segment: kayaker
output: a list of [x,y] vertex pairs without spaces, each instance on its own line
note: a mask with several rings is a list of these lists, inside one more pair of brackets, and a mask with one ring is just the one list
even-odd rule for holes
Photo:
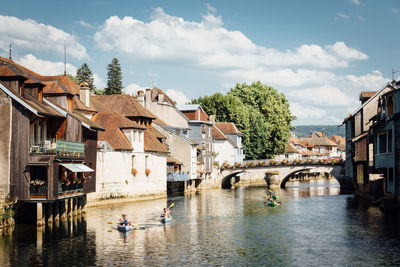
[[161,217],[168,218],[170,217],[170,212],[169,208],[164,208],[163,213],[161,216]]
[[127,225],[131,226],[132,224],[132,223],[128,218],[126,214],[122,214],[122,217],[120,219],[120,225],[124,225],[128,226]]

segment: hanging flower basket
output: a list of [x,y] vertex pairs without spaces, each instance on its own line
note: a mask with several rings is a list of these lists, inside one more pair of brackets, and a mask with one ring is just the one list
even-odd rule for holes
[[136,176],[138,172],[137,169],[133,168],[132,167],[131,172],[134,176]]
[[148,175],[152,172],[151,171],[150,169],[145,169],[145,172],[146,176],[150,176]]

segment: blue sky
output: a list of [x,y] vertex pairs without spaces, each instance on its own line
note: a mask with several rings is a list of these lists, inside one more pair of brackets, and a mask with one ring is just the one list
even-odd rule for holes
[[216,92],[226,92],[237,83],[259,80],[286,94],[292,111],[298,118],[293,124],[338,124],[358,106],[358,95],[361,90],[378,90],[391,78],[391,70],[400,68],[399,34],[400,16],[400,1],[343,0],[339,1],[186,1],[93,1],[16,1],[2,0],[0,11],[0,55],[7,56],[10,42],[13,47],[13,60],[42,74],[55,75],[63,72],[63,40],[67,40],[67,71],[73,75],[83,62],[87,62],[94,73],[97,87],[102,88],[106,80],[106,67],[114,56],[121,62],[125,91],[133,94],[139,88],[151,87],[154,82],[179,103]]

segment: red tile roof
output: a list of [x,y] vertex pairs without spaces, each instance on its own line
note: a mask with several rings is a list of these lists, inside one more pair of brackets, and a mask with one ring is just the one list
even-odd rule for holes
[[286,153],[299,153],[297,149],[290,143],[287,144]]
[[103,132],[99,132],[98,137],[98,141],[106,141],[110,144],[113,149],[118,150],[131,150],[133,149],[129,141],[121,130],[121,129],[128,128],[140,129],[143,130],[147,128],[141,126],[134,122],[115,112],[99,112],[92,117],[92,120],[102,126],[106,130]]
[[214,125],[212,127],[212,139],[217,140],[226,140],[228,139],[219,128]]
[[224,122],[222,123],[215,123],[216,126],[225,134],[241,134],[241,133],[233,122]]
[[103,95],[91,96],[90,103],[91,107],[96,109],[100,111],[114,111],[119,113],[124,116],[129,117],[143,117],[153,119],[157,117],[146,109],[136,101],[136,99],[129,95],[124,94],[122,95]]
[[168,153],[168,148],[163,144],[159,142],[156,136],[152,133],[150,129],[146,129],[144,132],[144,149],[145,151],[163,153]]

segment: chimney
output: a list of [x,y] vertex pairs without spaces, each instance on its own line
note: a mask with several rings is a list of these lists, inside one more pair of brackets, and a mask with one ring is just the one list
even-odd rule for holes
[[151,110],[151,89],[147,88],[145,92],[145,105],[144,107],[150,110]]
[[145,102],[145,96],[143,90],[139,90],[137,91],[137,95],[136,99],[139,104],[141,104],[144,108],[145,106],[144,100]]
[[89,87],[88,83],[84,82],[81,82],[80,85],[80,99],[84,104],[87,107],[91,106],[90,105],[90,91],[91,91]]
[[215,116],[217,115],[209,115],[209,121],[215,124]]

